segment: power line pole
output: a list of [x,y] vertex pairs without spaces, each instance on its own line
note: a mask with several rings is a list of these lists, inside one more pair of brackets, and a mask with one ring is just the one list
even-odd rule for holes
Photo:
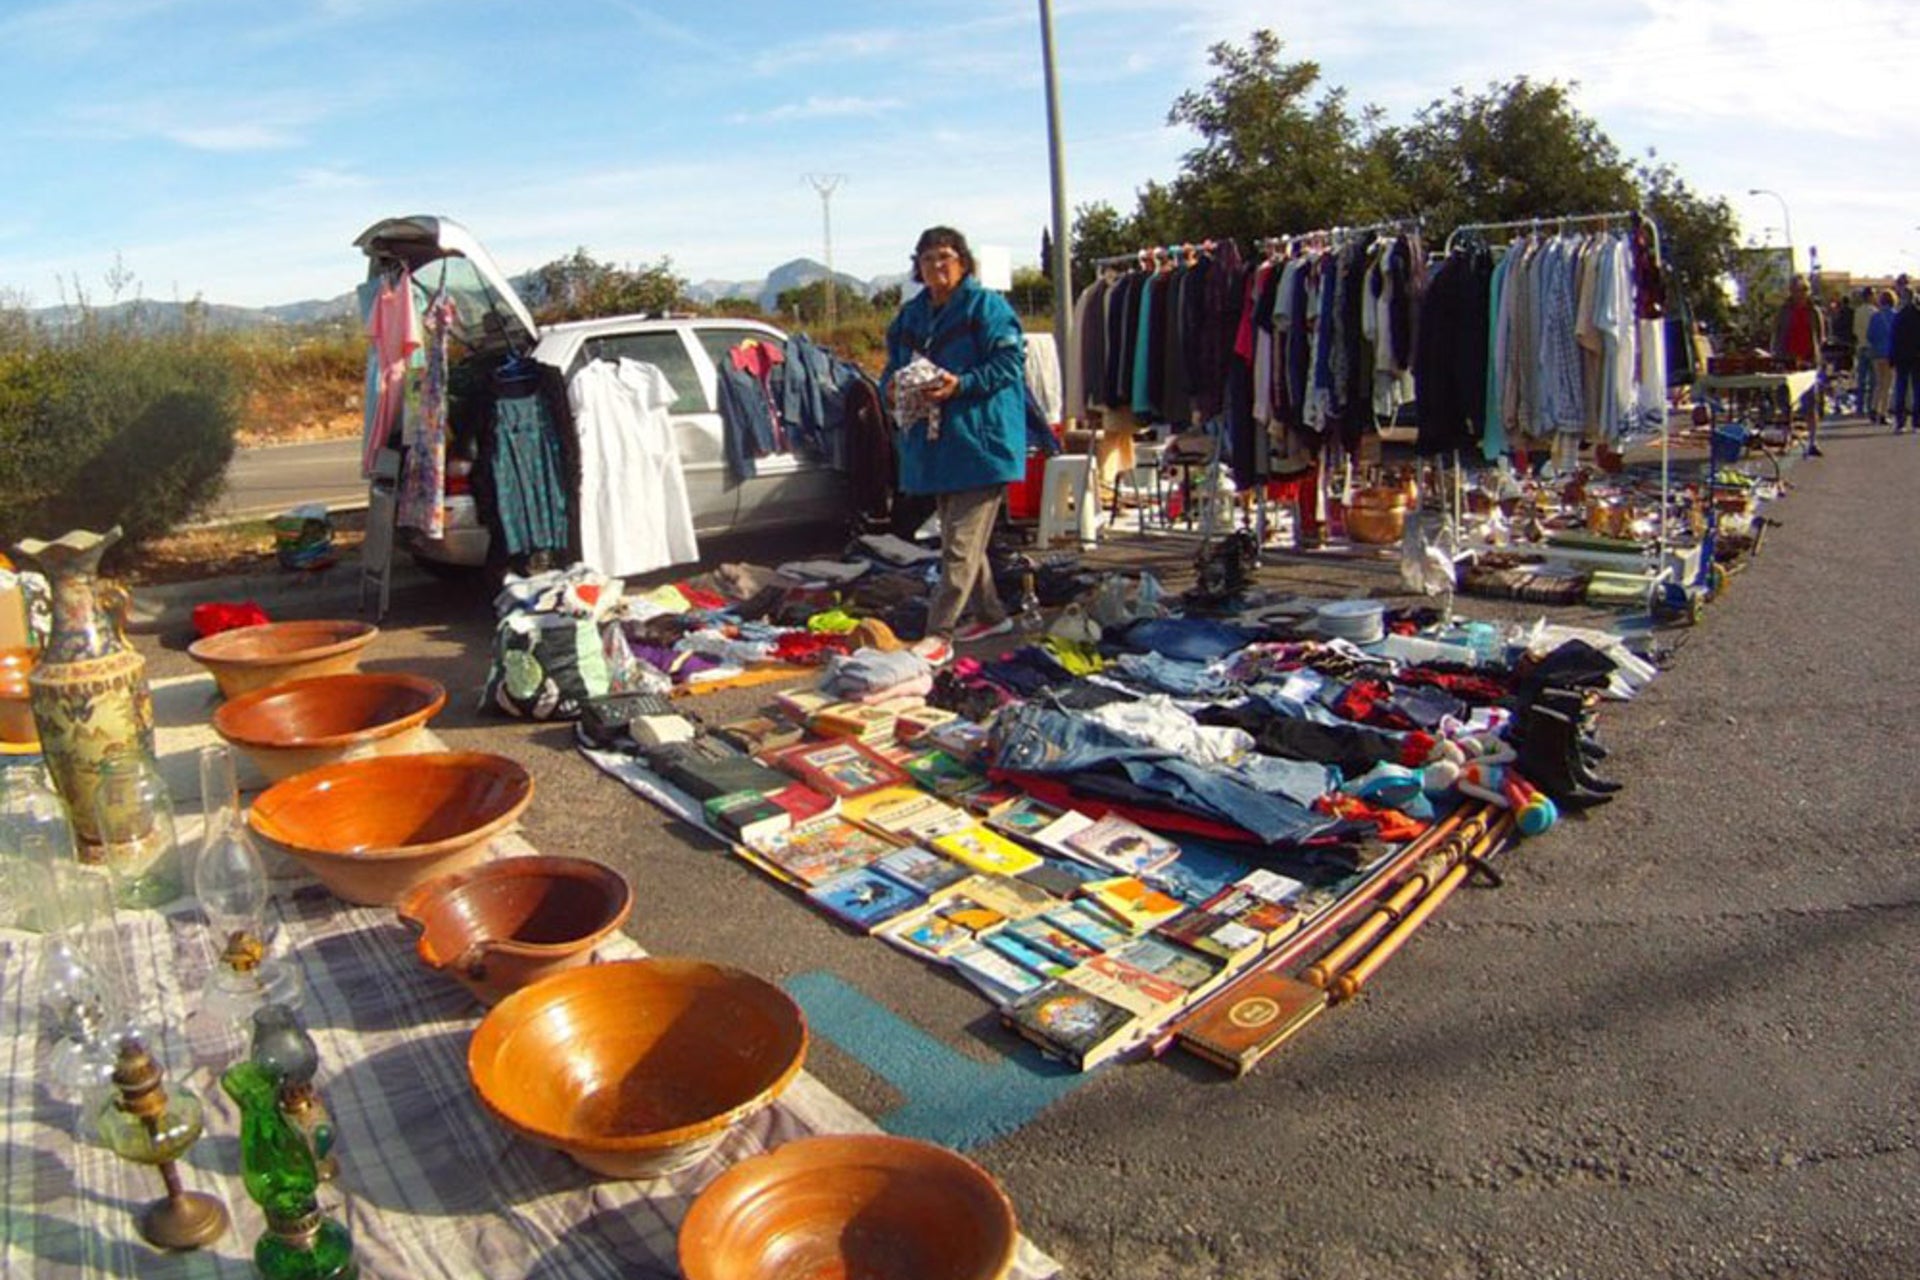
[[1054,301],[1054,332],[1063,385],[1066,381],[1066,369],[1071,360],[1072,316],[1071,245],[1069,235],[1064,153],[1051,5],[1049,0],[1039,0],[1050,162],[1052,263],[1044,265],[1052,277]]
[[820,196],[822,205],[824,253],[827,274],[825,312],[826,333],[830,335],[837,326],[837,280],[834,273],[830,205],[831,195],[846,179],[844,174],[830,173],[809,173],[804,178]]

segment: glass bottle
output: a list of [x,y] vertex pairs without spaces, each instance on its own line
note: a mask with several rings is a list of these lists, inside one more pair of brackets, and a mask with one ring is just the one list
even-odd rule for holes
[[332,1153],[335,1135],[329,1112],[312,1082],[319,1065],[317,1046],[289,1007],[270,1003],[254,1010],[250,1060],[271,1070],[279,1077],[278,1104],[285,1119],[307,1139],[320,1181],[331,1181],[337,1173],[338,1162]]
[[225,743],[202,747],[199,762],[206,825],[202,845],[194,867],[193,886],[211,930],[217,960],[209,977],[205,1000],[210,1013],[244,1027],[255,1009],[270,1001],[298,1007],[302,995],[292,970],[268,954],[266,917],[270,891],[264,865],[241,817],[232,751]]
[[350,1280],[358,1274],[350,1235],[344,1226],[321,1215],[316,1198],[318,1179],[309,1143],[283,1115],[277,1098],[281,1081],[273,1069],[249,1059],[230,1068],[221,1077],[222,1088],[241,1107],[241,1166],[247,1194],[262,1208],[269,1227],[255,1244],[255,1264],[264,1280]]
[[1016,629],[1021,635],[1038,636],[1044,629],[1044,621],[1036,588],[1036,568],[1030,557],[1021,557],[1020,596],[1017,608]]
[[118,905],[135,908],[160,906],[178,897],[182,893],[174,809],[168,788],[152,758],[141,752],[118,756],[103,764],[94,793],[95,820],[105,865],[113,878]]

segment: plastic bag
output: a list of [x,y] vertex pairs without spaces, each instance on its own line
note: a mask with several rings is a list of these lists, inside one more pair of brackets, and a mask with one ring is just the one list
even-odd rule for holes
[[492,656],[481,702],[515,718],[543,720],[577,719],[586,700],[614,691],[599,629],[592,620],[552,614],[515,613],[496,624]]

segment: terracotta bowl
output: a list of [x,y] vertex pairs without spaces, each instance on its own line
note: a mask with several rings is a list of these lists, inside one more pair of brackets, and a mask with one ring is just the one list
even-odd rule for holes
[[634,894],[626,879],[613,869],[587,859],[539,856],[504,859],[420,885],[400,897],[395,906],[402,919],[420,929],[417,950],[425,964],[458,980],[485,1004],[492,1004],[536,980],[588,962],[596,946],[620,927],[630,915]]
[[596,1173],[617,1178],[654,1177],[692,1165],[708,1154],[735,1125],[770,1105],[800,1070],[809,1038],[800,1009],[775,985],[741,970],[691,959],[651,958],[580,967],[556,974],[508,996],[486,1014],[469,1044],[468,1072],[482,1104],[511,1131],[533,1142],[559,1149]]
[[226,631],[198,640],[188,648],[189,655],[211,672],[223,695],[230,698],[249,691],[301,678],[356,671],[362,650],[378,635],[378,627],[354,620],[314,620],[263,624]]
[[734,1165],[708,1185],[689,1209],[678,1236],[679,1261],[686,1280],[783,1280],[788,1277],[859,1277],[863,1280],[999,1280],[1011,1273],[1019,1239],[1014,1209],[993,1178],[976,1164],[944,1148],[916,1140],[880,1135],[804,1137]]
[[441,752],[346,761],[306,771],[270,786],[255,799],[248,816],[254,831],[300,861],[335,894],[352,903],[390,906],[401,894],[429,880],[476,865],[487,857],[489,841],[517,818],[530,801],[534,783],[524,768],[506,757],[483,753]]
[[37,730],[31,709],[28,677],[35,660],[34,650],[26,648],[0,649],[0,742],[22,746],[38,744]]
[[445,706],[447,691],[435,680],[411,674],[379,674],[353,672],[291,681],[248,692],[228,700],[213,712],[214,730],[249,757],[269,780],[276,781],[321,765],[370,756],[410,754],[428,750],[429,736],[425,724]]

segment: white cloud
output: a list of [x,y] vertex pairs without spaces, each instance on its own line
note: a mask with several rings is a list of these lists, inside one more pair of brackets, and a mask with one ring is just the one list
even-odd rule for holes
[[804,66],[837,64],[869,60],[888,55],[899,49],[906,38],[904,33],[894,30],[869,30],[835,33],[771,48],[756,54],[750,64],[756,74],[769,75]]
[[763,111],[734,113],[727,118],[735,124],[771,123],[845,117],[874,117],[897,109],[902,105],[898,99],[880,98],[810,96],[802,102],[783,104]]

